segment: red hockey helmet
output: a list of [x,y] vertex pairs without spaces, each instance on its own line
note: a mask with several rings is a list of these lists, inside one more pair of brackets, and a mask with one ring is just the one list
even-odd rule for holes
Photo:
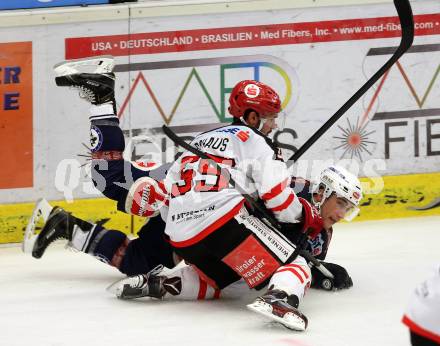
[[229,102],[229,109],[230,114],[237,118],[243,117],[246,111],[249,109],[253,110],[258,113],[261,118],[264,118],[266,114],[276,114],[280,112],[281,108],[281,102],[278,94],[270,87],[264,83],[253,80],[243,80],[235,85],[230,95]]

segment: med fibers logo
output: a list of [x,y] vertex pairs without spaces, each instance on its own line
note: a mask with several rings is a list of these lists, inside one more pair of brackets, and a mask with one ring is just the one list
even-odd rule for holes
[[[114,72],[135,72],[134,80],[123,101],[118,113],[119,118],[123,117],[137,88],[140,88],[142,93],[146,92],[145,97],[152,99],[155,108],[165,124],[170,125],[174,117],[179,111],[179,107],[186,94],[189,90],[188,85],[193,81],[197,85],[202,95],[208,102],[213,115],[222,123],[230,122],[231,119],[227,111],[227,102],[228,96],[232,90],[233,84],[229,84],[227,80],[234,80],[235,74],[242,71],[247,74],[251,71],[250,79],[260,81],[262,73],[266,76],[265,83],[269,82],[271,85],[277,82],[273,87],[283,96],[281,105],[286,114],[290,113],[297,103],[300,88],[297,73],[287,62],[274,56],[261,54],[256,55],[208,58],[151,62],[137,62],[133,64],[119,64],[115,66]],[[186,78],[183,76],[181,89],[175,99],[167,107],[160,102],[160,93],[167,92],[167,88],[159,91],[152,71],[161,70],[162,75],[170,74],[170,79],[175,78],[176,69],[186,69]],[[213,75],[217,74],[218,80],[203,78],[203,72],[210,68]],[[257,97],[259,89],[249,86],[248,97]],[[220,97],[213,94],[220,91]],[[171,112],[165,112],[168,107]],[[215,102],[216,98],[220,102]]]

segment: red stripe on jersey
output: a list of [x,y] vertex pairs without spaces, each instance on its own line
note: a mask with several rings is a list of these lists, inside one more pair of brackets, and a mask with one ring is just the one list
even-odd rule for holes
[[214,296],[213,298],[215,299],[219,299],[220,298],[221,290],[217,289],[215,289]]
[[265,201],[272,199],[280,194],[287,186],[289,182],[289,177],[282,182],[274,187],[268,192],[264,194],[261,198]]
[[293,273],[299,279],[301,283],[304,283],[304,279],[302,277],[295,269],[291,268],[287,268],[283,266],[275,273],[287,272],[286,271]]
[[177,242],[170,240],[170,243],[175,247],[186,247],[194,244],[200,241],[213,232],[222,226],[235,216],[240,210],[244,203],[244,198],[233,208],[229,212],[225,214],[219,219],[192,238],[182,241]]
[[440,335],[435,334],[435,333],[425,329],[420,326],[411,320],[408,316],[404,315],[401,322],[408,326],[410,330],[416,334],[417,334],[428,339],[432,340],[437,343],[440,344]]
[[285,202],[278,206],[273,208],[268,208],[273,212],[279,212],[289,207],[290,204],[294,201],[295,195],[294,193],[293,193],[289,195]]
[[200,300],[202,300],[206,298],[207,288],[207,283],[203,280],[200,277],[199,279],[199,290],[197,299]]
[[308,273],[299,265],[297,264],[288,264],[282,267],[289,267],[298,268],[304,275],[307,280],[309,277]]

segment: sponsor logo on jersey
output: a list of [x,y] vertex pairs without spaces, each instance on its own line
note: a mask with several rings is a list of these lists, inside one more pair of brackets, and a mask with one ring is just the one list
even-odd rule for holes
[[92,124],[90,131],[90,137],[91,151],[94,152],[98,151],[101,148],[103,140],[103,136],[101,130],[97,127],[93,125]]
[[253,236],[249,236],[249,237],[222,259],[222,261],[230,267],[239,275],[244,279],[250,288],[256,287],[269,279],[274,272],[279,268],[279,264],[272,254]]
[[245,95],[250,98],[257,98],[260,93],[260,89],[257,85],[253,84],[249,84],[245,87],[244,91]]
[[287,260],[293,252],[295,248],[289,243],[274,232],[269,229],[262,221],[255,217],[251,216],[247,216],[241,213],[235,217],[238,222],[242,223],[258,237],[271,251],[274,254],[283,262]]
[[210,212],[215,210],[216,206],[210,206],[203,209],[195,210],[190,210],[192,211],[178,213],[171,216],[173,222],[177,222],[178,223],[184,221],[188,221],[192,219],[196,219],[200,218],[204,216],[206,212]]
[[231,127],[233,128],[220,129],[215,131],[215,132],[219,132],[228,133],[235,135],[242,141],[245,142],[249,139],[250,135],[249,131],[245,131],[241,129],[236,127]]
[[217,132],[222,133],[220,132],[235,134],[240,131],[240,128],[235,127],[231,127],[229,128],[216,130],[215,132]]
[[242,142],[246,142],[249,138],[250,136],[249,131],[241,131],[236,134],[236,135]]
[[319,235],[312,240],[309,239],[308,242],[311,254],[316,257],[317,256],[319,256],[323,251],[324,241],[321,234],[317,234]]

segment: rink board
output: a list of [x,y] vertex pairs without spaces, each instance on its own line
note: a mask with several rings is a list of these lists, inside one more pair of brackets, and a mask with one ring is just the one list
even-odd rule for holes
[[[440,173],[397,176],[383,176],[383,187],[381,179],[362,179],[366,193],[361,205],[361,212],[355,221],[376,220],[394,218],[440,215]],[[109,229],[118,229],[126,233],[135,235],[144,221],[142,218],[131,216],[115,210],[115,202],[104,198],[92,199],[75,200],[72,204],[64,201],[52,201],[51,205],[59,205],[81,218],[94,221],[105,218],[110,218],[105,227]],[[0,205],[0,243],[8,243],[21,242],[23,238],[23,233],[28,219],[33,209],[33,203],[24,203],[22,204],[10,204]],[[423,208],[437,200],[437,204],[426,210],[415,210],[412,208]]]
[[[104,226],[109,229],[117,229],[131,235],[132,230],[138,230],[145,220],[138,217],[129,215],[122,212],[117,211],[115,202],[106,198],[99,198],[97,199],[90,199],[76,200],[72,204],[65,201],[50,201],[51,204],[63,207],[66,210],[83,219],[95,221],[108,218],[110,219]],[[0,243],[16,243],[22,241],[26,225],[34,207],[34,203],[19,203],[17,204],[10,204],[0,205]]]
[[[282,148],[285,159],[302,146],[312,135],[393,53],[400,40],[400,28],[392,1],[329,0],[311,1],[270,0],[184,6],[143,3],[55,10],[0,12],[0,145],[4,164],[0,172],[0,242],[19,242],[34,201],[43,197],[87,219],[111,218],[108,227],[134,234],[142,221],[115,211],[114,202],[104,200],[91,181],[90,166],[87,161],[89,137],[88,104],[78,99],[77,93],[55,85],[53,65],[65,59],[111,54],[115,56],[116,98],[120,123],[126,139],[124,158],[171,162],[177,149],[159,129],[164,123],[188,140],[197,134],[230,121],[226,105],[232,86],[241,79],[257,79],[274,87],[280,95],[287,117],[284,129],[274,131],[274,141]],[[386,176],[384,189],[379,181],[371,182],[358,220],[365,220],[436,214],[440,211],[434,202],[439,198],[440,116],[440,1],[412,1],[415,23],[415,46],[300,158],[291,174],[311,179],[326,166],[338,162],[363,177]],[[409,209],[432,204],[427,210]]]
[[[91,185],[86,146],[90,143],[89,105],[78,98],[77,92],[55,86],[53,66],[65,59],[111,54],[115,56],[116,98],[120,123],[126,137],[125,159],[143,158],[163,162],[174,160],[175,145],[159,130],[164,123],[188,139],[208,129],[232,121],[226,107],[233,84],[244,79],[257,79],[272,86],[280,94],[287,117],[284,129],[274,130],[274,140],[288,157],[310,138],[315,131],[389,58],[400,40],[400,31],[395,9],[391,3],[339,6],[264,9],[256,5],[269,4],[265,1],[254,1],[244,14],[238,2],[214,15],[200,12],[188,13],[189,9],[183,6],[181,16],[167,16],[174,7],[162,6],[162,16],[139,3],[133,7],[128,18],[125,5],[82,9],[45,10],[38,23],[33,21],[41,11],[14,14],[0,13],[0,69],[0,144],[5,164],[0,171],[0,204],[31,202],[43,196],[49,200],[71,200],[99,198],[101,194]],[[413,1],[415,17],[415,46],[406,55],[300,158],[308,161],[293,175],[313,178],[323,168],[331,163],[344,161],[358,176],[392,176],[404,174],[437,173],[440,154],[440,1]]]

